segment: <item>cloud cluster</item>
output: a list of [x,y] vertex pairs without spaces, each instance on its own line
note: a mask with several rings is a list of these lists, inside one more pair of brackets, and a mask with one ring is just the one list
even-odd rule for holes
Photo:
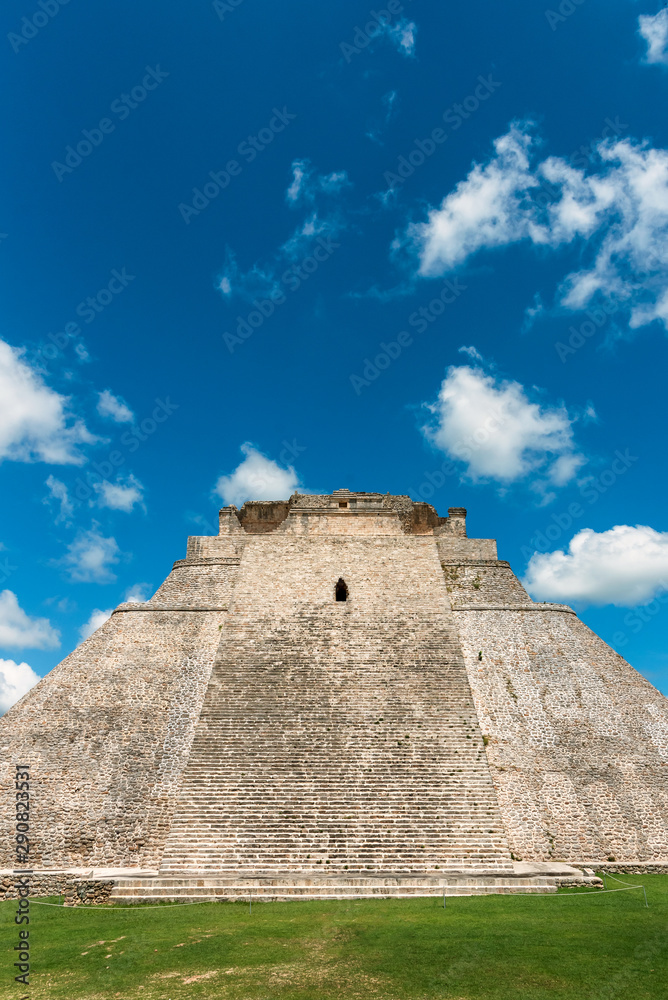
[[416,23],[403,17],[395,26],[388,23],[384,26],[386,36],[400,53],[407,57],[414,57],[415,51],[417,28]]
[[[531,400],[525,388],[516,381],[503,380],[477,366],[450,366],[435,402],[427,405],[432,420],[421,429],[428,440],[451,458],[464,463],[466,475],[475,482],[494,481],[504,485],[531,477],[531,488],[540,493],[544,501],[552,499],[551,488],[561,486],[573,479],[585,459],[576,447],[573,435],[573,419],[563,405],[545,405]],[[462,349],[475,360],[480,357],[474,347]]]
[[655,15],[640,15],[638,21],[640,34],[647,44],[647,49],[645,60],[648,64],[657,63],[668,64],[668,9],[664,8]]
[[0,340],[0,462],[4,459],[22,462],[43,462],[51,464],[82,464],[85,460],[80,449],[82,445],[95,443],[96,439],[87,429],[83,421],[72,416],[68,411],[69,399],[47,386],[39,372],[30,366],[23,356],[23,352]]
[[668,328],[668,151],[629,141],[601,141],[597,147],[596,169],[589,173],[556,156],[536,162],[536,144],[530,123],[517,123],[494,143],[494,153],[485,164],[475,164],[467,175],[423,221],[409,225],[403,243],[417,257],[417,272],[424,277],[443,276],[479,252],[524,241],[550,250],[573,244],[580,246],[584,267],[566,276],[556,294],[559,305],[572,310],[587,308],[597,297],[628,309],[630,327],[637,328],[658,319]]
[[51,649],[57,647],[60,643],[60,633],[52,626],[47,618],[31,618],[20,606],[16,594],[9,590],[0,591],[0,648],[16,648]]
[[608,530],[598,533],[591,529],[583,529],[574,536],[567,549],[543,554],[535,553],[529,562],[523,583],[534,598],[541,600],[579,602],[594,605],[610,604],[622,607],[630,607],[649,604],[658,593],[668,593],[668,532],[659,532],[647,526],[618,525]]
[[225,505],[234,505],[239,507],[247,500],[271,500],[286,499],[300,487],[299,478],[293,467],[283,468],[259,452],[251,443],[247,442],[240,447],[245,458],[231,474],[219,477],[214,490],[222,499]]
[[41,679],[26,662],[17,663],[13,660],[0,659],[0,716],[5,713]]
[[66,569],[72,582],[87,582],[106,583],[113,582],[116,578],[110,567],[119,562],[120,552],[117,542],[113,537],[104,537],[99,531],[98,524],[93,524],[92,529],[80,531],[75,539],[68,547],[67,554],[58,563]]
[[96,506],[131,513],[135,505],[143,506],[143,486],[134,475],[130,474],[125,478],[119,477],[114,483],[107,480],[95,484],[94,488],[97,494]]
[[97,412],[102,416],[110,419],[117,423],[132,423],[134,420],[134,414],[123,399],[112,394],[110,390],[106,389],[98,394]]

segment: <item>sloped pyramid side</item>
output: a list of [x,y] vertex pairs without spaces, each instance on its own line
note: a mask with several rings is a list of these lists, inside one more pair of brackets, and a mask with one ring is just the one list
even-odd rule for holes
[[511,850],[522,860],[668,860],[668,700],[590,629],[568,607],[534,604],[505,563],[444,566],[472,691]]
[[162,853],[180,776],[185,765],[219,641],[221,624],[236,566],[232,559],[229,565],[177,566],[152,600],[144,605],[121,605],[110,619],[31,690],[0,721],[0,793],[4,804],[0,812],[0,867],[14,866],[12,801],[15,763],[31,765],[31,863],[36,866],[157,866]]

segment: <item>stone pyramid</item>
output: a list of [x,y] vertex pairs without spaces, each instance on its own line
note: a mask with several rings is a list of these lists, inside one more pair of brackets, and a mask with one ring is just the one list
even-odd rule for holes
[[287,873],[510,871],[517,860],[583,862],[590,858],[652,863],[668,856],[668,701],[563,605],[533,603],[506,562],[497,558],[495,540],[466,538],[466,510],[451,507],[446,518],[407,497],[338,490],[331,495],[295,495],[285,502],[254,502],[221,510],[219,536],[189,538],[187,552],[147,604],[125,604],[0,720],[2,865],[12,868],[14,764],[28,762],[32,770],[32,864],[49,869],[110,866],[176,872]]

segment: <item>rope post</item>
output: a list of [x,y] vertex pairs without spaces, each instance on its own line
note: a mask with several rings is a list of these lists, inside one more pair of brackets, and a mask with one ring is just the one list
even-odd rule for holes
[[443,895],[443,905],[444,911],[446,908],[446,897],[445,888],[444,886]]
[[643,885],[643,889],[645,901],[645,905],[648,909],[648,903],[647,899],[646,890],[644,886]]
[[604,869],[602,872],[603,883],[604,885],[604,890],[607,890],[606,875]]
[[252,915],[252,891],[253,890],[249,889],[249,915]]

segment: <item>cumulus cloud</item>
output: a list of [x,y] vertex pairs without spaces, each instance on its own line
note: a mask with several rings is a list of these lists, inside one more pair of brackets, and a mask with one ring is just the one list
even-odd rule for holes
[[110,419],[118,423],[132,423],[134,420],[134,414],[123,399],[112,394],[110,390],[106,389],[98,394],[97,410],[100,415]]
[[262,454],[251,443],[247,442],[240,447],[245,457],[236,469],[229,475],[221,476],[216,483],[215,491],[223,500],[226,505],[235,505],[239,507],[247,500],[273,500],[288,499],[300,486],[299,478],[293,467],[284,468]]
[[469,173],[422,222],[412,223],[394,248],[406,247],[417,256],[417,272],[424,277],[444,276],[478,252],[522,242],[553,249],[576,243],[582,250],[583,268],[565,276],[557,292],[558,305],[574,311],[588,307],[598,298],[628,311],[630,327],[637,328],[658,319],[668,328],[668,150],[655,149],[643,142],[604,140],[597,145],[593,172],[588,173],[555,156],[536,163],[536,145],[530,123],[517,123],[494,143],[494,153],[485,164],[475,164]]
[[22,648],[49,649],[57,647],[60,643],[60,633],[53,627],[47,618],[31,618],[20,606],[16,594],[9,590],[0,591],[0,648]]
[[104,480],[94,486],[97,496],[95,503],[99,507],[112,509],[130,513],[136,504],[142,505],[143,497],[143,485],[131,474],[123,480],[120,476],[114,483]]
[[535,553],[530,559],[523,583],[535,599],[562,602],[572,601],[595,605],[611,604],[622,607],[631,607],[650,603],[657,594],[668,593],[668,532],[659,532],[647,526],[618,525],[599,533],[591,529],[583,529],[574,536],[566,551],[560,550],[550,553]]
[[640,15],[638,21],[640,34],[647,44],[647,51],[645,57],[647,63],[659,63],[668,64],[668,9],[664,8],[655,15]]
[[88,582],[105,583],[112,582],[117,578],[109,567],[119,562],[120,551],[116,540],[112,537],[105,537],[100,534],[97,523],[89,530],[80,532],[68,548],[66,556],[58,563],[67,570],[71,581],[76,582]]
[[[421,430],[429,441],[452,458],[464,463],[466,475],[474,481],[495,481],[505,485],[532,476],[532,488],[546,497],[548,488],[563,485],[572,479],[586,458],[577,451],[573,437],[573,419],[562,405],[543,405],[530,399],[526,389],[518,382],[501,379],[479,367],[450,366],[441,385],[437,401],[426,406],[433,419]],[[475,357],[475,348],[468,347],[464,351]]]
[[26,662],[17,663],[13,660],[0,659],[0,715],[4,714],[18,701],[41,679]]
[[74,512],[74,505],[69,496],[67,486],[61,481],[50,475],[46,481],[46,485],[49,491],[49,495],[45,498],[43,502],[52,507],[57,504],[57,512],[54,520],[56,524],[61,523],[70,524],[72,516]]
[[88,620],[80,627],[79,632],[80,641],[82,642],[90,636],[102,625],[109,619],[112,613],[113,609],[102,610],[98,609],[94,609],[91,614]]
[[40,373],[24,359],[24,352],[0,340],[0,462],[4,459],[23,462],[44,462],[50,464],[81,464],[86,460],[80,450],[82,445],[94,443],[97,439],[87,429],[84,423],[69,413],[69,398],[61,395],[46,385]]

